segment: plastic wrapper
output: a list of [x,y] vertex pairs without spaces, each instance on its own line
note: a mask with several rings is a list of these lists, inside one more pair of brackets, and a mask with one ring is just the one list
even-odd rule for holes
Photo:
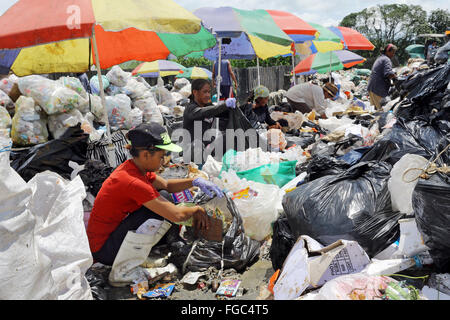
[[169,262],[174,263],[183,275],[190,271],[195,272],[204,271],[211,267],[218,269],[222,269],[222,262],[224,269],[232,268],[240,272],[258,260],[260,245],[258,241],[250,239],[245,233],[241,216],[233,201],[226,195],[227,206],[233,216],[233,220],[224,237],[223,242],[208,241],[201,239],[191,244],[181,241],[174,242],[170,243],[172,255],[169,258]]
[[35,102],[32,98],[21,96],[16,103],[16,111],[12,121],[11,137],[14,143],[19,146],[26,146],[44,143],[48,141],[47,121],[46,116],[36,111]]
[[[90,83],[91,93],[96,95],[100,95],[100,87],[98,78],[97,74],[90,79]],[[103,90],[105,90],[109,87],[110,83],[107,77],[103,75],[102,76]]]
[[26,96],[33,98],[36,102],[45,112],[48,115],[67,112],[75,108],[77,108],[82,104],[86,103],[86,100],[82,98],[79,94],[72,90],[63,86],[57,82],[38,75],[33,75],[19,78],[18,85],[21,93]]
[[1,90],[0,91],[0,106],[5,107],[8,112],[11,115],[9,116],[13,116],[14,114],[14,110],[15,106],[13,101],[11,99],[6,93]]
[[128,81],[131,77],[131,73],[123,71],[118,65],[112,67],[110,71],[106,74],[106,76],[110,83],[111,84],[117,87],[122,87],[126,86]]
[[0,129],[5,129],[9,130],[11,129],[12,121],[11,117],[7,110],[4,107],[0,106]]
[[130,128],[130,129],[137,126],[143,122],[143,111],[142,111],[138,108],[133,108],[129,114],[129,115],[126,121],[125,126],[126,128]]
[[66,179],[70,179],[73,170],[68,164],[70,160],[82,166],[86,160],[89,135],[85,134],[80,125],[68,129],[60,139],[55,139],[45,143],[34,146],[14,160],[11,165],[20,175],[25,181],[29,181],[36,174],[47,170],[52,171],[57,173]]
[[58,82],[65,87],[66,87],[73,90],[79,94],[79,95],[85,99],[89,99],[86,91],[81,82],[78,78],[72,77],[62,77],[58,79]]
[[132,110],[131,107],[131,101],[129,97],[123,94],[120,94],[112,97],[109,96],[105,97],[106,101],[106,107],[108,114],[108,118],[110,126],[112,130],[127,129],[127,123],[130,114]]
[[370,162],[366,163],[360,163],[339,174],[321,177],[313,181],[299,186],[294,190],[286,194],[283,200],[283,207],[288,219],[290,227],[295,237],[302,235],[307,235],[315,239],[324,245],[328,245],[340,239],[356,241],[362,246],[369,256],[373,256],[382,251],[390,244],[397,240],[400,234],[398,220],[403,214],[393,212],[387,183],[390,176],[391,166],[386,163]]

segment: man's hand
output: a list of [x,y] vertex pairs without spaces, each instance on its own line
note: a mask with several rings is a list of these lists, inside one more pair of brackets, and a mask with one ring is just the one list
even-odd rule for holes
[[205,229],[203,230],[208,230],[209,228],[209,218],[206,212],[202,207],[198,206],[197,207],[196,206],[197,210],[194,214],[193,217],[194,218],[193,223],[194,228],[198,230]]

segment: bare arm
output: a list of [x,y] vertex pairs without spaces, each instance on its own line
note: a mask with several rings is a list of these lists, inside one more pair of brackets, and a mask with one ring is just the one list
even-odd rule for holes
[[153,181],[153,185],[156,189],[161,190],[161,189],[166,190],[171,193],[181,192],[182,191],[188,189],[192,187],[192,181],[195,180],[191,178],[183,179],[171,179],[167,180],[159,176],[156,176],[156,178],[154,182]]
[[176,223],[188,220],[189,218],[194,217],[194,224],[203,229],[209,229],[209,220],[205,210],[201,206],[190,207],[176,206],[172,203],[168,201],[161,196],[148,202],[143,204],[147,208],[152,211],[166,219],[172,222]]

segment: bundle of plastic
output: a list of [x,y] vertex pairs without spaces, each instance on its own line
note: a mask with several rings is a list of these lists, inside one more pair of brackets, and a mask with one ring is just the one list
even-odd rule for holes
[[0,106],[4,106],[11,116],[12,114],[13,116],[15,105],[14,107],[14,103],[8,95],[8,94],[0,90]]
[[88,99],[88,96],[86,91],[81,82],[78,78],[72,77],[62,77],[58,79],[58,82],[65,87],[66,87],[73,90],[79,94],[82,98]]
[[99,96],[90,94],[91,104],[91,112],[95,117],[98,120],[103,122],[105,119],[106,115],[106,111],[102,104],[101,98]]
[[21,96],[16,103],[16,107],[15,114],[12,120],[11,138],[15,145],[25,146],[39,144],[47,142],[48,138],[47,123],[45,116],[36,111],[35,102],[32,98]]
[[6,130],[9,132],[11,127],[12,121],[11,117],[7,110],[4,107],[0,106],[0,130]]
[[135,108],[131,110],[131,111],[128,118],[125,123],[126,128],[130,128],[130,129],[137,126],[143,122],[143,113],[139,108]]
[[[56,115],[52,115],[48,117],[48,127],[54,138],[58,139],[65,133],[68,128],[75,126],[79,123],[81,124],[81,127],[85,133],[90,134],[94,134],[93,138],[97,137],[96,133],[91,121],[89,121],[87,116],[83,116],[79,110],[75,109],[67,113],[60,114]],[[92,120],[93,115],[90,113],[88,113],[89,116]]]
[[18,80],[18,77],[13,74],[12,74],[7,77],[0,80],[0,90],[1,90],[7,94],[9,95],[15,83],[16,84]]
[[131,100],[126,94],[120,94],[115,96],[109,96],[105,97],[106,101],[106,107],[108,115],[109,125],[110,123],[111,130],[127,129],[127,120],[131,112]]
[[141,99],[146,97],[150,94],[146,92],[150,90],[144,85],[144,84],[138,81],[134,78],[130,78],[127,83],[122,89],[122,93],[126,94],[128,96],[132,99]]
[[[170,108],[174,108],[177,104],[171,93],[165,88],[163,87],[154,87],[153,89],[152,87],[152,92],[158,104],[166,106]],[[182,91],[179,93],[183,95]],[[188,97],[191,94],[189,93]]]
[[110,71],[106,74],[106,76],[110,83],[111,84],[117,87],[123,87],[127,85],[127,83],[131,77],[131,73],[123,71],[118,65],[112,67]]
[[33,98],[40,107],[49,115],[67,112],[75,108],[79,108],[86,104],[86,99],[84,99],[77,93],[71,89],[65,87],[58,82],[36,75],[32,75],[20,78],[19,77],[18,84],[20,92],[25,96]]
[[191,84],[189,84],[185,86],[178,92],[186,99],[190,97],[189,96],[193,93],[192,92]]
[[180,78],[175,80],[174,85],[173,91],[178,91],[180,90],[187,85],[190,84],[189,80],[185,78]]

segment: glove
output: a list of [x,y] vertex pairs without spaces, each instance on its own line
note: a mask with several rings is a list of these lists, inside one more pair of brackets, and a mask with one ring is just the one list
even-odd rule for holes
[[193,180],[192,185],[198,187],[206,194],[210,197],[213,198],[214,196],[211,191],[214,191],[216,195],[220,198],[224,197],[223,196],[223,193],[217,185],[209,181],[202,178],[197,178]]
[[236,99],[234,98],[228,98],[225,102],[225,103],[228,108],[233,108],[233,110],[236,106]]

